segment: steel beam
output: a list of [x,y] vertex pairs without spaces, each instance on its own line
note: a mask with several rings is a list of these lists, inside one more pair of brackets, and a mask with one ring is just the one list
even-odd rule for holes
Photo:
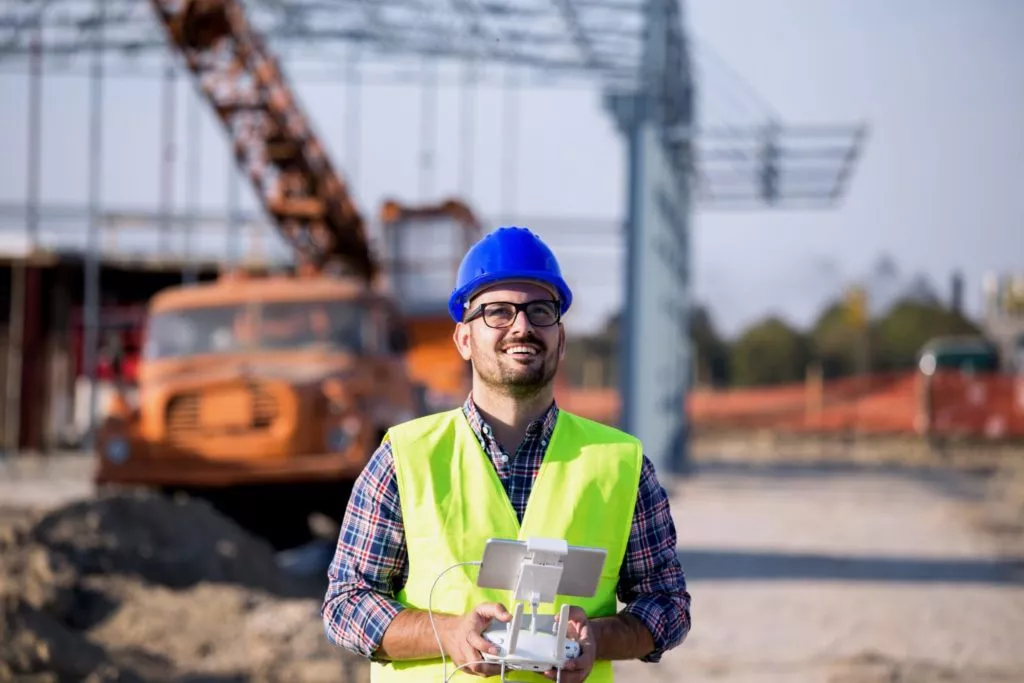
[[596,55],[594,45],[581,24],[579,14],[576,8],[570,0],[552,0],[562,17],[571,35],[573,41],[580,52],[583,63],[591,68],[599,66],[601,61]]
[[690,382],[690,358],[689,317],[691,290],[689,261],[691,198],[691,139],[670,137],[668,130],[693,126],[693,83],[677,0],[648,0],[641,79],[643,90],[630,94],[609,95],[605,101],[626,141],[628,170],[626,238],[625,297],[621,332],[620,427],[643,441],[646,453],[657,469],[679,473],[688,472],[686,396]]
[[621,427],[642,439],[647,454],[658,469],[684,473],[688,467],[685,397],[690,384],[691,347],[688,328],[691,283],[689,279],[689,192],[686,177],[674,167],[671,156],[661,139],[658,125],[651,121],[641,121],[628,132],[630,192],[627,229],[626,304],[623,346],[624,353]]
[[[357,43],[366,50],[390,57],[474,58],[493,63],[515,64],[542,72],[558,71],[590,74],[595,80],[620,82],[635,77],[637,70],[636,51],[623,49],[623,40],[640,47],[640,36],[627,30],[618,31],[627,12],[641,18],[644,5],[619,6],[613,26],[605,21],[600,28],[589,17],[606,18],[614,6],[585,4],[572,0],[552,0],[552,6],[518,7],[513,3],[475,0],[450,0],[446,3],[410,1],[383,4],[367,0],[292,0],[270,3],[260,0],[248,0],[254,26],[286,53],[291,45],[307,48],[311,44]],[[107,29],[104,49],[127,57],[166,50],[166,43],[154,21],[134,3],[111,1],[103,21]],[[96,13],[74,0],[56,0],[63,12],[46,15],[47,37],[43,47],[44,54],[72,57],[93,47],[90,38],[98,22]],[[10,13],[0,16],[0,27],[10,25],[12,34],[0,44],[0,61],[25,54],[27,46],[15,27],[25,20]],[[570,31],[550,32],[550,21],[560,15]],[[464,30],[454,34],[451,27],[463,25]]]
[[88,243],[85,256],[84,279],[84,302],[83,357],[84,373],[89,383],[88,420],[84,443],[85,450],[91,451],[95,442],[96,419],[98,410],[98,380],[97,371],[99,332],[99,314],[101,283],[99,225],[102,186],[103,108],[103,52],[99,49],[102,39],[103,24],[102,20],[106,0],[95,0],[100,21],[97,25],[94,37],[96,48],[93,54],[92,75],[90,86],[89,155],[88,177],[89,215]]
[[39,51],[40,47],[39,26],[33,38],[33,53],[30,58],[28,106],[27,195],[27,210],[26,225],[29,251],[37,249],[39,236],[39,218],[42,172],[42,116],[43,60]]

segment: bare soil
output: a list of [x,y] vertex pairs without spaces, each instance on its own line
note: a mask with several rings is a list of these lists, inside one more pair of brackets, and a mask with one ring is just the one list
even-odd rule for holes
[[1011,500],[1024,491],[1008,485],[1009,475],[1001,470],[995,475],[919,465],[774,460],[705,462],[696,478],[681,485],[673,502],[683,562],[693,596],[694,628],[686,642],[655,666],[634,662],[615,665],[627,681],[838,683],[915,682],[997,683],[1024,680],[1024,652],[1019,644],[1024,630],[1024,564],[1020,550],[1019,522],[1024,522],[1024,506],[1017,507],[1017,523],[993,528],[993,509],[1013,519]]
[[325,640],[318,611],[324,588],[322,579],[299,579],[280,570],[270,546],[248,535],[203,502],[136,492],[113,494],[72,502],[44,513],[6,510],[6,525],[0,537],[0,681],[168,681],[321,681],[360,680],[346,672],[355,662]]
[[[688,640],[657,664],[616,663],[621,681],[841,683],[909,682],[996,683],[1024,680],[1024,563],[1024,466],[1008,461],[993,473],[933,465],[770,458],[744,459],[735,455],[726,459],[702,458],[695,477],[669,482],[683,561],[693,596],[694,628]],[[304,580],[280,569],[280,556],[202,502],[131,492],[95,496],[80,458],[58,459],[15,470],[0,462],[0,681],[43,683],[71,681],[243,682],[368,681],[367,664],[328,645],[318,613],[325,585],[322,571]]]

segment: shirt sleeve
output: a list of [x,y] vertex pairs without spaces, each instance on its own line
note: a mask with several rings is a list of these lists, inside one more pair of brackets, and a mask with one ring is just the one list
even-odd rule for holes
[[666,651],[682,643],[690,629],[690,598],[683,569],[677,555],[677,535],[666,492],[659,482],[652,462],[645,454],[640,477],[637,500],[629,540],[620,573],[618,599],[625,604],[623,611],[634,616],[647,626],[653,636],[654,650],[640,659],[646,662],[658,662]]
[[355,481],[346,514],[342,523],[334,556],[328,570],[328,585],[321,611],[326,635],[331,642],[355,654],[372,659],[388,627],[404,606],[393,598],[407,580],[408,561],[398,488],[390,442],[385,438]]

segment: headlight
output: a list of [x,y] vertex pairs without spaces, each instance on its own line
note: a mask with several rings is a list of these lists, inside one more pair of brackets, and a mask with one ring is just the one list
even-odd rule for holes
[[106,443],[105,450],[105,456],[112,464],[122,464],[127,461],[130,455],[130,448],[128,443],[124,438],[116,437],[111,439]]

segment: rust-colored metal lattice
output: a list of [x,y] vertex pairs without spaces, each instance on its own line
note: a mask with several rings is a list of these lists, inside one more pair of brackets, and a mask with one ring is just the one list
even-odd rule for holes
[[248,21],[239,0],[151,0],[173,46],[179,51],[229,135],[239,167],[250,179],[261,202],[296,252],[299,268],[352,273],[372,280],[378,268],[371,254],[363,220],[343,180],[333,167],[324,148],[301,109],[278,64]]

